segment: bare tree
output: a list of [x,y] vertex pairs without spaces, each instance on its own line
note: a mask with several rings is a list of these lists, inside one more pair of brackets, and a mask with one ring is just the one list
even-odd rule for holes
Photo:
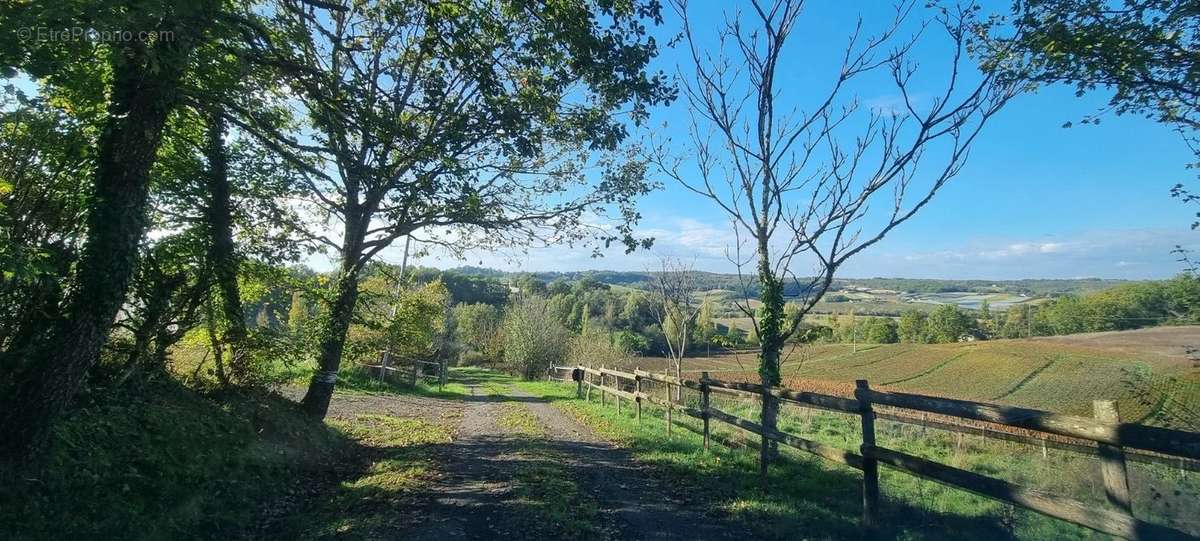
[[[839,267],[923,209],[938,191],[960,171],[981,128],[1020,88],[970,67],[967,53],[978,7],[936,8],[932,21],[913,21],[915,33],[901,37],[916,2],[906,0],[896,7],[883,31],[869,38],[861,17],[853,28],[828,90],[811,106],[790,106],[776,77],[781,64],[793,71],[804,64],[785,61],[786,45],[804,11],[805,0],[750,1],[748,10],[727,12],[713,47],[692,26],[688,0],[671,0],[683,23],[683,36],[693,64],[679,73],[690,108],[690,156],[676,156],[665,144],[658,147],[654,160],[665,173],[688,189],[712,201],[732,219],[737,241],[729,256],[740,271],[752,263],[760,306],[756,312],[745,300],[737,306],[751,320],[760,341],[759,373],[766,392],[780,383],[781,349],[799,327],[800,320],[828,290]],[[930,27],[943,30],[953,46],[944,86],[935,92],[912,85],[917,68],[910,52]],[[863,107],[852,91],[881,78],[892,82],[894,107]],[[784,283],[795,283],[798,309],[785,316]],[[777,407],[768,404],[761,415],[767,429],[776,427]],[[813,269],[799,274],[794,269],[806,263]],[[772,451],[764,438],[764,457]]]
[[[660,257],[660,271],[653,273],[656,278],[653,287],[654,300],[651,304],[656,319],[663,331],[667,343],[670,362],[677,378],[682,378],[682,360],[686,353],[689,343],[689,336],[700,311],[700,305],[694,301],[697,290],[695,270],[692,265],[671,257]],[[677,386],[675,399],[679,399],[681,390]]]

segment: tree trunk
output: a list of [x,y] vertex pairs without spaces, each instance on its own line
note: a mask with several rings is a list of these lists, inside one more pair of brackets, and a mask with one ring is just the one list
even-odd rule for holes
[[[778,407],[776,401],[770,399],[770,390],[780,384],[780,362],[784,314],[784,305],[782,285],[772,270],[770,264],[768,240],[766,232],[762,231],[759,236],[758,255],[758,274],[761,306],[758,324],[760,347],[759,372],[764,393],[761,420],[764,431],[775,430],[777,426]],[[761,441],[760,472],[765,478],[767,472],[767,466],[777,453],[777,444],[764,436]]]
[[366,231],[370,220],[369,213],[362,213],[357,207],[346,213],[341,268],[328,318],[321,330],[319,368],[313,377],[301,404],[305,411],[318,418],[324,418],[328,410],[340,364],[347,333],[351,322],[358,295],[358,276]]
[[222,346],[216,330],[215,314],[211,305],[211,300],[206,299],[204,303],[204,317],[211,350],[214,356],[214,371],[220,385],[224,386],[228,386],[230,382],[224,366]]
[[89,205],[87,237],[75,273],[75,287],[47,339],[37,347],[28,369],[24,370],[0,417],[0,456],[20,462],[34,456],[46,442],[51,424],[63,413],[97,359],[126,294],[137,261],[139,242],[145,232],[149,177],[167,117],[177,101],[177,88],[194,44],[212,20],[214,3],[200,2],[189,9],[195,16],[166,27],[173,28],[175,39],[156,42],[151,50],[145,42],[132,43],[110,54],[123,57],[112,65],[113,79],[107,118],[99,140],[92,199]]
[[222,341],[230,347],[229,370],[233,381],[245,384],[251,375],[243,347],[247,332],[237,279],[239,266],[234,244],[231,193],[228,176],[228,157],[224,143],[225,123],[220,111],[214,108],[209,113],[205,154],[209,167],[207,178],[209,201],[205,214],[211,238],[208,255],[220,296],[222,313],[228,325]]
[[165,276],[151,258],[146,263],[152,266],[151,270],[149,298],[145,300],[146,305],[142,315],[142,320],[134,332],[134,343],[121,373],[115,384],[120,386],[139,369],[146,359],[153,359],[154,352],[151,351],[151,343],[160,335],[170,308],[171,298],[184,281],[181,275]]
[[344,269],[336,285],[336,296],[330,307],[329,318],[321,330],[319,368],[311,380],[310,385],[301,403],[305,411],[318,418],[324,418],[328,410],[340,364],[347,333],[351,322],[358,293],[358,280],[357,271],[352,269],[348,272]]
[[[675,376],[677,380],[682,380],[682,372],[681,368],[682,360],[682,350],[680,356],[676,361],[675,366]],[[678,385],[680,386],[676,386],[675,397],[676,401],[682,401],[682,385]]]

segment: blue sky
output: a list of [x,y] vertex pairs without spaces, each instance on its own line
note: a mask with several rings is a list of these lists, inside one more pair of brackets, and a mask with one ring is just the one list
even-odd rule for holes
[[[1200,248],[1200,233],[1189,229],[1195,209],[1169,197],[1170,186],[1196,178],[1185,166],[1195,158],[1180,139],[1167,128],[1138,117],[1105,116],[1099,126],[1080,125],[1077,120],[1103,107],[1109,95],[1103,90],[1078,98],[1072,88],[1057,85],[1015,98],[985,129],[964,169],[920,214],[842,267],[841,277],[991,278],[996,279],[1095,277],[1136,279],[1170,277],[1183,267],[1170,252],[1177,245]],[[737,270],[724,255],[735,237],[727,218],[714,204],[657,175],[666,187],[642,200],[639,234],[656,238],[654,249],[627,255],[615,247],[600,258],[591,258],[591,248],[558,246],[519,252],[472,252],[462,260],[434,251],[415,260],[419,264],[444,268],[470,264],[509,270],[651,269],[664,254],[692,261],[697,269],[721,272]],[[785,104],[809,109],[836,74],[837,60],[857,17],[862,16],[867,33],[880,28],[891,16],[890,2],[812,2],[785,49],[780,88]],[[934,91],[949,70],[947,41],[930,28],[913,55],[922,65],[914,86]],[[672,137],[676,151],[687,153],[687,103],[682,98],[669,107],[656,110],[650,123],[637,136]],[[898,94],[884,77],[866,77],[852,92],[868,107],[894,103]],[[723,15],[716,2],[693,0],[694,25],[704,46],[713,47],[712,31]],[[682,48],[665,49],[654,67],[672,75],[690,62]],[[666,7],[664,25],[653,31],[662,45],[679,30],[679,19]],[[379,254],[385,261],[400,262],[403,242]],[[916,30],[915,22],[932,14],[919,5],[904,32]],[[333,267],[328,258],[317,256],[305,262],[322,271]]]
[[[1057,86],[1017,97],[986,127],[965,168],[921,213],[842,268],[843,277],[895,276],[937,278],[985,278],[998,279],[1096,277],[1138,279],[1168,277],[1182,268],[1170,251],[1175,245],[1200,246],[1200,233],[1188,230],[1194,210],[1169,197],[1169,187],[1195,177],[1184,167],[1193,157],[1181,140],[1167,128],[1138,117],[1105,116],[1099,126],[1079,125],[1078,120],[1102,107],[1108,96],[1103,90],[1077,99],[1072,88]],[[532,250],[525,254],[472,253],[465,261],[432,255],[421,258],[418,263],[442,267],[473,263],[511,270],[569,270],[586,269],[643,270],[653,267],[659,255],[672,255],[692,260],[698,269],[727,272],[735,269],[722,254],[732,240],[732,230],[725,216],[711,203],[664,179],[666,188],[643,199],[641,232],[657,238],[654,249],[628,256],[615,249],[595,260],[587,249],[559,247]],[[808,11],[785,52],[783,94],[801,108],[813,101],[828,84],[833,57],[841,51],[859,9],[869,29],[885,22],[889,14],[884,2],[863,2],[844,7],[822,2]],[[929,33],[915,53],[923,68],[916,82],[938,88],[933,78],[946,76],[947,50],[940,36]],[[652,125],[656,136],[686,139],[687,104],[683,100],[656,112]],[[884,103],[895,99],[894,89],[880,80],[868,79],[854,91],[865,104]],[[686,62],[681,50],[666,50],[657,65],[673,75],[676,65]],[[705,32],[717,22],[718,10],[699,12],[693,26]],[[660,35],[664,41],[679,23],[670,13]],[[399,250],[384,252],[385,259],[399,261]],[[1061,127],[1070,120],[1075,127]]]

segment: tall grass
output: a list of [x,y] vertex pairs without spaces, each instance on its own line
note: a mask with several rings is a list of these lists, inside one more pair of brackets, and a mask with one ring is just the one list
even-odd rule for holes
[[[555,405],[611,440],[632,449],[638,459],[650,463],[699,502],[720,513],[743,519],[764,537],[779,539],[798,537],[844,538],[857,536],[861,511],[861,473],[785,447],[765,482],[757,476],[758,437],[716,421],[711,423],[714,442],[709,452],[703,451],[699,421],[675,412],[673,434],[668,437],[663,410],[645,405],[640,425],[631,406],[617,413],[610,395],[607,406],[600,406],[596,390],[590,402],[576,399],[574,386],[556,383],[526,383],[521,387],[553,400]],[[1085,539],[1097,535],[1080,527],[884,467],[881,472],[881,488],[885,501],[882,521],[891,536],[908,539]],[[877,424],[878,445],[1030,487],[1104,506],[1103,485],[1095,458],[1059,450],[923,428],[880,420]],[[1160,465],[1130,466],[1137,516],[1200,534],[1195,504],[1200,493],[1200,475]],[[781,430],[854,452],[861,441],[858,416],[787,406],[781,412]],[[712,394],[712,406],[747,419],[757,420],[757,401]],[[684,401],[698,406],[698,394],[684,393]]]

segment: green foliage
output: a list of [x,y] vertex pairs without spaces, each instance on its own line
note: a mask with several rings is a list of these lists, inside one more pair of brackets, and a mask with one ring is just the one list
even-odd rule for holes
[[42,99],[32,99],[8,86],[0,93],[0,349],[24,349],[46,330],[45,315],[57,312],[57,306],[67,287],[70,267],[78,256],[87,191],[92,181],[87,171],[92,162],[95,128],[72,117],[68,112]]
[[[992,68],[1009,71],[1011,75],[1048,83],[1060,82],[1075,85],[1079,95],[1103,88],[1113,91],[1108,108],[1119,114],[1127,113],[1138,114],[1194,133],[1198,125],[1197,97],[1200,93],[1200,40],[1195,31],[1200,15],[1191,1],[1182,0],[1032,0],[1019,3],[1014,18],[1023,31],[1019,35],[996,43]],[[1098,118],[1092,117],[1084,121],[1099,122]]]
[[694,342],[698,345],[709,344],[716,333],[716,328],[714,320],[715,303],[709,296],[705,296],[701,302],[698,314],[695,321],[694,338]]
[[87,405],[57,427],[43,470],[36,476],[21,475],[0,487],[0,530],[10,539],[217,538],[238,537],[253,529],[262,517],[263,507],[319,469],[342,447],[334,431],[301,415],[294,405],[280,398],[258,393],[201,395],[161,379],[139,388],[117,389]]
[[503,306],[507,301],[509,290],[500,280],[493,278],[461,274],[453,271],[442,271],[435,269],[421,268],[411,272],[413,279],[418,283],[426,283],[439,280],[447,290],[452,304],[474,304],[481,303],[496,306]]
[[956,342],[965,337],[975,330],[975,320],[956,305],[946,304],[937,306],[929,315],[927,322],[927,330],[930,341],[940,343]]
[[306,321],[310,318],[309,309],[301,291],[293,291],[290,306],[288,313],[288,325],[293,334],[298,335],[303,331]]
[[875,317],[866,317],[863,326],[863,334],[866,342],[878,344],[895,343],[899,341],[898,334],[898,327],[897,322],[889,318]]
[[548,295],[547,284],[531,274],[523,273],[516,276],[512,281],[513,286],[517,288],[520,293],[524,295],[539,295],[544,296]]
[[503,337],[501,333],[502,313],[493,305],[478,303],[473,304],[457,304],[453,310],[453,319],[455,323],[455,338],[466,349],[482,355],[485,361],[500,360],[503,352]]
[[527,380],[541,376],[550,366],[562,364],[567,356],[570,333],[549,311],[548,301],[542,297],[533,296],[521,298],[510,304],[506,311],[503,324],[504,346],[504,364],[510,372],[517,374]]
[[612,341],[614,346],[622,350],[638,354],[645,354],[650,352],[650,341],[644,336],[638,333],[628,330],[620,330],[612,334]]
[[1132,329],[1165,324],[1192,324],[1200,320],[1200,279],[1190,274],[1182,274],[1170,280],[1124,284],[1081,296],[1067,295],[1036,306],[1019,305],[1010,308],[999,328],[1001,337],[1008,338],[1047,335],[1055,335]]
[[918,310],[910,309],[902,313],[898,322],[897,334],[900,340],[907,343],[925,343],[929,341],[928,326],[928,318],[926,314]]
[[566,359],[569,365],[604,366],[613,367],[628,366],[631,359],[631,350],[626,348],[624,344],[613,336],[601,331],[594,330],[571,337]]
[[444,329],[448,300],[448,292],[440,282],[432,282],[418,288],[401,292],[394,300],[394,314],[390,318],[385,327],[387,347],[398,360],[428,360],[435,355],[440,344],[439,338]]

